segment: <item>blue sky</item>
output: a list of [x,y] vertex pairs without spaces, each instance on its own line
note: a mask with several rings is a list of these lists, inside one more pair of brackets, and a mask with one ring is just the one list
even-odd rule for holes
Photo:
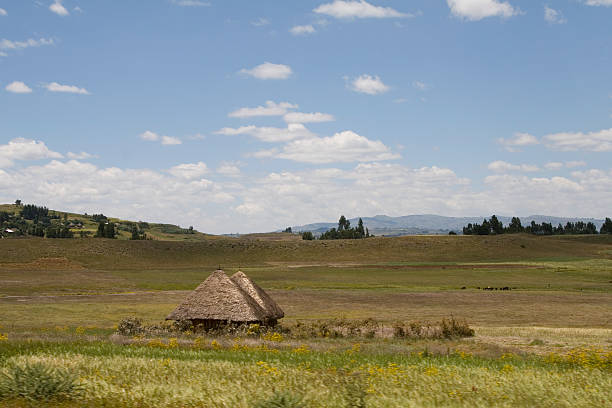
[[310,1],[239,1],[153,0],[146,2],[76,0],[53,1],[0,0],[0,202],[12,202],[18,198],[54,208],[187,225],[212,233],[263,231],[316,221],[333,221],[339,217],[433,213],[444,215],[508,215],[611,216],[612,195],[612,0],[552,0],[545,2],[520,0]]

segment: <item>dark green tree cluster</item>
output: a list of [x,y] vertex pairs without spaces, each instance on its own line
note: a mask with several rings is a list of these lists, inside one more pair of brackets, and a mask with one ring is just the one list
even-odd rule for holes
[[100,222],[97,231],[95,235],[96,238],[107,238],[112,239],[116,238],[116,231],[115,224],[111,222]]
[[612,219],[611,219],[607,217],[604,222],[600,229],[600,234],[612,234]]
[[314,240],[314,236],[312,232],[310,231],[305,231],[301,233],[303,241],[304,240]]
[[560,225],[553,227],[551,223],[544,223],[538,224],[532,221],[531,225],[525,228],[525,232],[531,233],[537,235],[569,235],[592,234],[597,234],[598,232],[596,226],[591,222],[586,223],[579,221],[575,223],[567,222],[565,226]]
[[[555,227],[550,223],[542,222],[540,225],[533,220],[530,225],[524,227],[518,217],[513,217],[509,225],[505,228],[494,214],[490,219],[484,219],[482,224],[473,224],[469,223],[463,230],[463,235],[489,235],[519,233],[527,233],[537,235],[556,235],[597,234],[598,232],[594,223],[590,222],[585,223],[581,221],[575,222],[567,222],[565,226],[559,225]],[[602,231],[608,231],[607,224],[612,232],[612,221],[607,217],[606,222],[610,221],[609,224],[603,223],[600,233],[608,233]]]
[[368,238],[371,236],[367,228],[365,228],[362,220],[360,217],[359,219],[357,227],[351,228],[349,220],[343,215],[339,218],[338,228],[333,228],[325,232],[321,235],[319,239],[323,240],[346,239],[359,239]]
[[74,236],[73,232],[65,225],[55,225],[45,228],[45,238],[73,238]]
[[46,218],[49,216],[49,212],[48,208],[44,207],[40,207],[35,205],[27,204],[22,207],[21,213],[21,217],[27,220],[34,220]]
[[108,219],[105,215],[101,214],[93,214],[92,216],[91,214],[91,219],[96,222],[100,223],[101,222],[107,222],[108,220]]
[[473,224],[469,223],[466,227],[463,227],[463,235],[491,235],[500,234],[504,233],[503,223],[499,221],[495,214],[488,220],[484,219],[482,224]]
[[131,227],[131,235],[130,240],[147,240],[147,236],[145,231],[139,228],[138,224],[132,224]]

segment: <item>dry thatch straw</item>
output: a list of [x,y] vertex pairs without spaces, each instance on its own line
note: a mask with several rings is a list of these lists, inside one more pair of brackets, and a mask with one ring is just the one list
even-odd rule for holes
[[284,312],[274,300],[260,287],[255,283],[245,274],[241,271],[239,271],[229,278],[240,287],[244,291],[250,295],[269,316],[268,318],[275,320],[280,319],[284,317]]
[[190,321],[194,324],[203,324],[208,327],[214,326],[221,323],[230,323],[234,322],[245,323],[275,323],[277,319],[283,317],[284,313],[272,299],[260,288],[241,272],[230,279],[222,270],[216,270],[201,284],[171,313],[166,318],[167,320]]

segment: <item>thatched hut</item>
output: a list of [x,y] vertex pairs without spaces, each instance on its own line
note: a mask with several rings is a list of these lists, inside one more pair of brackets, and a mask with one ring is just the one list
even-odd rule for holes
[[201,284],[171,313],[167,316],[165,320],[190,321],[194,326],[201,325],[206,328],[216,327],[222,324],[235,323],[256,323],[270,325],[275,324],[278,319],[285,315],[280,308],[264,291],[241,272],[237,273],[231,279],[221,270],[216,270]]

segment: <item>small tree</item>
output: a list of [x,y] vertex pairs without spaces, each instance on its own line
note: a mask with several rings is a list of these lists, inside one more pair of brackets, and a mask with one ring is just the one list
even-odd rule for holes
[[502,234],[503,232],[503,224],[497,219],[496,215],[492,215],[489,222],[490,226],[490,229],[491,233],[496,234]]
[[288,227],[283,231],[286,233],[292,233],[292,227]]
[[520,218],[516,217],[513,217],[507,229],[508,234],[509,233],[519,233],[524,231]]
[[356,230],[359,236],[359,238],[364,238],[366,234],[365,233],[364,225],[362,220],[360,217],[358,221],[358,226]]
[[314,238],[313,233],[310,231],[306,231],[302,232],[302,239],[305,240],[313,240]]
[[350,226],[350,221],[347,220],[344,215],[341,215],[341,216],[338,223],[338,231],[348,230]]
[[95,235],[96,238],[104,238],[105,236],[105,223],[101,221],[98,225],[97,231]]
[[104,236],[105,238],[114,239],[116,236],[115,224],[111,222],[109,222],[105,224],[104,229]]
[[21,206],[22,205],[22,201],[19,199],[18,198],[15,202],[16,207],[17,206]]
[[612,219],[611,219],[607,217],[602,225],[600,229],[600,234],[612,234]]

